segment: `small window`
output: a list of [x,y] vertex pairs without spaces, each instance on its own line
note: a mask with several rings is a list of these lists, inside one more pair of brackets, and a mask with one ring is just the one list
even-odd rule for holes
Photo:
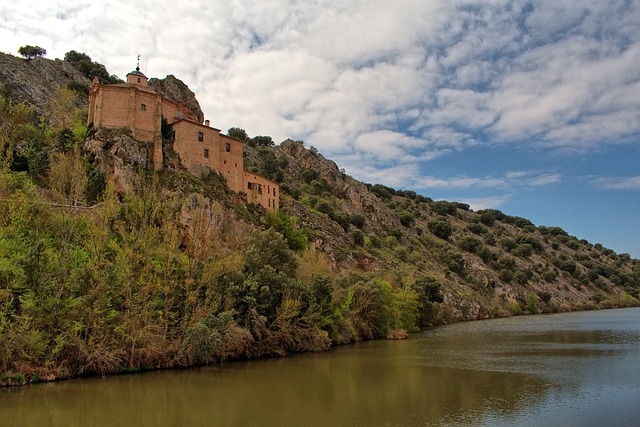
[[137,81],[137,83],[141,83],[141,80],[138,76]]
[[146,111],[146,104],[141,104],[141,111]]
[[225,147],[225,151],[228,152],[232,151],[231,150],[231,148],[230,143],[226,143]]
[[253,188],[253,184],[250,182],[248,182],[248,190],[252,190]]
[[204,156],[205,158],[209,158],[209,149],[206,149],[205,147],[204,152]]
[[258,184],[258,194],[262,194],[262,185],[260,184]]
[[201,142],[204,140],[204,134],[202,132],[198,132],[198,141]]

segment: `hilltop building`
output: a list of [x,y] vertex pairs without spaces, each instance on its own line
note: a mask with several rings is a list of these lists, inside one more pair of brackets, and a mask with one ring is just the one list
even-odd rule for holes
[[137,68],[128,74],[126,83],[102,85],[95,78],[89,92],[89,105],[88,122],[93,124],[94,128],[126,128],[132,133],[133,139],[150,144],[149,166],[156,170],[163,169],[163,158],[161,126],[163,117],[173,129],[173,149],[186,169],[195,175],[202,176],[212,171],[219,173],[225,178],[230,189],[238,193],[242,192],[246,193],[248,202],[259,204],[269,210],[279,209],[279,184],[265,177],[244,170],[243,159],[243,141],[222,134],[220,130],[210,126],[210,120],[205,120],[203,124],[187,106],[164,97],[149,86],[147,77]]

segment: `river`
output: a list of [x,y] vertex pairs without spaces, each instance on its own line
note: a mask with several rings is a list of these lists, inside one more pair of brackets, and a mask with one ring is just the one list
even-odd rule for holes
[[640,308],[626,309],[493,319],[430,328],[403,341],[375,341],[337,348],[327,353],[295,355],[288,358],[229,363],[225,366],[163,371],[105,378],[86,378],[14,388],[0,389],[0,426],[389,426],[640,426]]

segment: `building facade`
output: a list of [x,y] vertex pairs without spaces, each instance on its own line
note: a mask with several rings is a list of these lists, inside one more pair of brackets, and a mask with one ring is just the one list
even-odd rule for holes
[[208,119],[202,124],[185,105],[165,98],[148,85],[148,78],[138,69],[127,74],[127,83],[105,85],[99,84],[96,78],[89,92],[89,107],[88,122],[96,128],[127,128],[135,140],[147,143],[151,146],[150,159],[154,170],[163,169],[163,159],[161,127],[163,118],[171,125],[173,132],[173,148],[185,168],[194,175],[201,177],[212,171],[219,173],[225,178],[230,189],[239,193],[246,192],[248,202],[259,204],[269,210],[279,209],[279,184],[265,177],[244,171],[243,156],[244,142],[221,133],[219,129],[211,127]]

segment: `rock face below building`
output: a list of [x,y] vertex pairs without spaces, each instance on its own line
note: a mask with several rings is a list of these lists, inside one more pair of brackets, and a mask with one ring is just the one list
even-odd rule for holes
[[134,141],[125,129],[99,129],[92,137],[85,140],[83,149],[93,157],[95,163],[99,164],[102,170],[106,173],[108,178],[114,182],[116,191],[123,193],[129,191],[134,184],[140,168],[148,168],[152,161],[150,153],[153,144]]
[[177,102],[187,106],[192,113],[197,117],[197,121],[201,124],[204,120],[204,114],[202,111],[194,93],[188,87],[184,82],[172,75],[169,75],[163,79],[151,78],[148,82],[149,86],[153,88],[156,92],[166,98]]

